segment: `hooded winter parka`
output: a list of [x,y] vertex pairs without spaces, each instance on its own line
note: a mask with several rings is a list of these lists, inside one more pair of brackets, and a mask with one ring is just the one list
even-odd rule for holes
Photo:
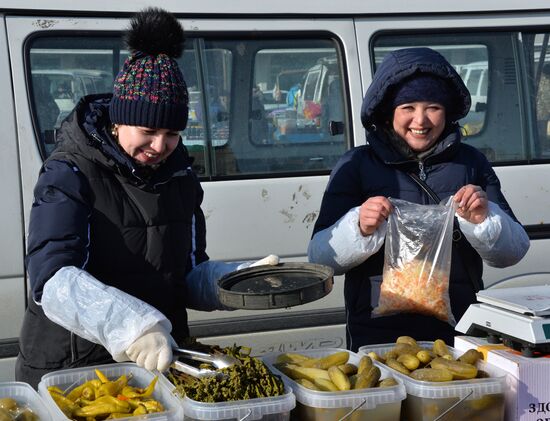
[[[488,196],[488,200],[496,204],[511,217],[515,218],[501,191],[499,180],[485,156],[474,147],[461,143],[461,135],[456,120],[466,115],[470,106],[470,95],[459,76],[442,57],[428,49],[409,49],[393,52],[378,69],[364,99],[361,115],[362,122],[367,130],[367,145],[354,148],[344,155],[333,170],[323,198],[319,216],[314,228],[314,235],[332,226],[351,209],[359,206],[370,197],[381,196],[400,199],[421,204],[432,204],[431,198],[406,174],[411,172],[421,176],[430,187],[442,199],[448,198],[465,185],[470,184],[481,186]],[[392,117],[387,111],[384,102],[390,89],[405,78],[420,72],[432,74],[448,81],[454,94],[452,109],[447,110],[448,122],[440,139],[430,154],[422,158],[406,158],[389,144],[385,130],[380,129],[385,120],[391,121]],[[361,345],[394,342],[399,335],[410,335],[419,340],[431,340],[442,338],[452,344],[454,330],[449,324],[432,317],[414,314],[405,314],[371,319],[371,311],[377,304],[377,298],[370,286],[380,287],[385,247],[381,247],[377,252],[345,274],[345,300],[347,316],[347,346],[355,352]],[[453,243],[451,276],[449,290],[453,315],[458,321],[469,305],[475,301],[475,290],[464,266],[469,264],[478,278],[482,278],[482,259],[472,247],[468,247],[467,258],[457,252],[457,245]]]
[[32,291],[21,334],[17,371],[24,376],[33,370],[43,371],[103,363],[111,360],[109,353],[101,346],[87,341],[52,322],[46,317],[39,304],[44,285],[61,267],[74,266],[83,269],[103,283],[117,288],[152,305],[163,313],[173,323],[172,335],[177,342],[188,336],[187,317],[185,306],[185,277],[194,266],[206,260],[205,220],[200,207],[203,193],[197,178],[190,169],[191,160],[181,143],[158,168],[152,171],[138,165],[124,153],[110,134],[109,107],[111,95],[94,95],[82,99],[58,131],[58,146],[44,164],[35,191],[35,200],[31,214],[26,262]]

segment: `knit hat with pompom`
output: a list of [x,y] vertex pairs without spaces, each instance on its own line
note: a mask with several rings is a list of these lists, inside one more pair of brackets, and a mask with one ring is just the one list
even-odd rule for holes
[[182,73],[175,59],[181,56],[184,39],[183,28],[172,14],[160,8],[147,8],[138,13],[132,18],[130,26],[125,35],[125,42],[131,53],[114,81],[114,90],[109,112],[112,123],[118,124],[175,130],[185,130],[188,117],[188,91]]

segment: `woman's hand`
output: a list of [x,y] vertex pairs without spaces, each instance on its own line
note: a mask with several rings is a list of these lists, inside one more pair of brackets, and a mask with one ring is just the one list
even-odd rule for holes
[[367,199],[361,206],[359,212],[359,227],[362,235],[367,236],[373,234],[380,225],[388,218],[389,214],[393,211],[393,207],[390,201],[385,196],[377,196]]
[[474,224],[478,224],[482,222],[486,219],[488,212],[488,201],[486,193],[481,187],[473,185],[465,185],[454,195],[454,201],[459,204],[459,206],[456,212],[459,216]]

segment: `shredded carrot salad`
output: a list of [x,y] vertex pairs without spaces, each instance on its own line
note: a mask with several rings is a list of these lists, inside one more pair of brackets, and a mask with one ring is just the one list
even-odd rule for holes
[[399,313],[418,313],[435,317],[447,323],[452,316],[448,292],[449,278],[448,273],[432,268],[430,263],[414,260],[406,263],[401,268],[384,268],[383,279],[380,290],[379,305],[372,312],[376,315],[387,315]]

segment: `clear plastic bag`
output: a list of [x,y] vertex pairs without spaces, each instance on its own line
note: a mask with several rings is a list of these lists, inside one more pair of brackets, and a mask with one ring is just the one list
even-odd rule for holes
[[447,201],[438,205],[422,205],[396,199],[390,199],[395,208],[388,218],[388,226],[385,243],[385,257],[383,275],[378,305],[372,312],[373,317],[386,316],[401,313],[416,313],[433,316],[455,327],[456,321],[451,310],[449,295],[449,280],[451,261],[453,224],[456,205],[451,196]]

